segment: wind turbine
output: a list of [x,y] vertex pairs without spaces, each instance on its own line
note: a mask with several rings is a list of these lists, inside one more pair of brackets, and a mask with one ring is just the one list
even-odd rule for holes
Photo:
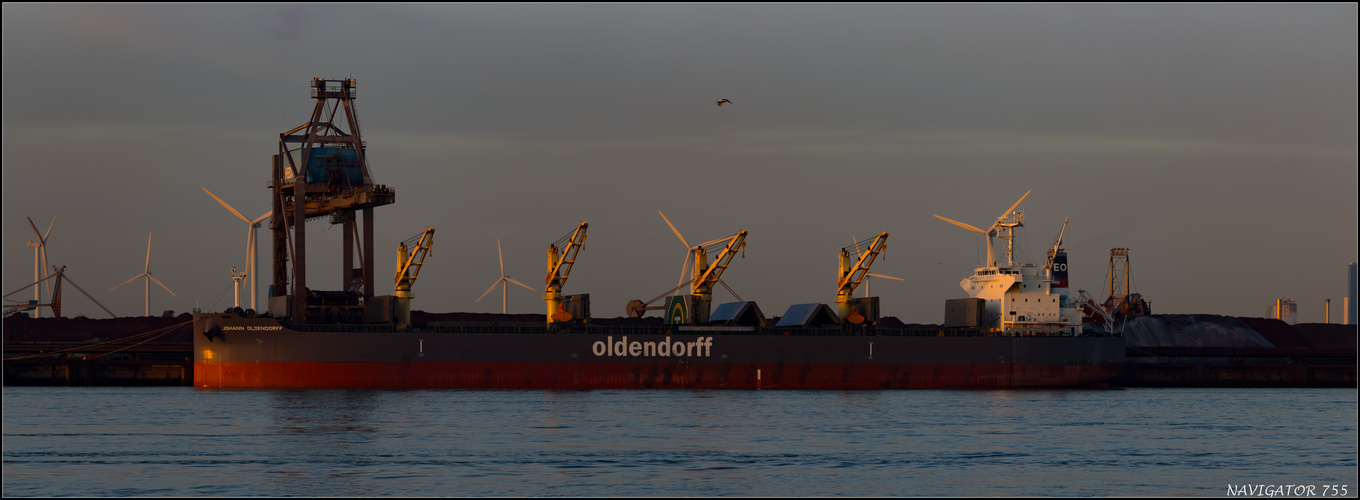
[[256,233],[262,222],[272,216],[272,210],[253,220],[248,219],[238,211],[206,189],[201,188],[208,194],[233,214],[248,224],[246,274],[250,276],[251,309],[258,310],[256,301],[257,289],[257,244]]
[[497,239],[498,251],[498,258],[500,262],[501,276],[482,296],[478,298],[475,302],[479,302],[483,298],[498,285],[502,285],[502,314],[506,314],[506,302],[507,298],[506,291],[506,283],[513,283],[535,292],[537,291],[524,284],[505,275],[503,261],[499,239]]
[[995,259],[992,238],[998,236],[997,229],[1004,228],[1008,230],[1008,235],[1003,237],[1008,240],[1007,247],[1008,266],[1013,264],[1012,240],[1014,236],[1013,232],[1014,228],[1023,224],[1023,215],[1012,221],[1007,221],[1013,212],[1032,191],[1031,189],[1006,211],[985,231],[974,226],[937,215],[935,217],[970,231],[986,235],[987,251],[987,264],[983,267],[998,267]]
[[[36,282],[47,277],[46,271],[47,267],[46,244],[49,235],[55,222],[55,216],[52,221],[46,233],[39,233],[30,217],[28,219],[33,230],[38,239],[38,243],[28,242],[28,246],[35,248],[35,273],[34,278]],[[35,287],[34,292],[36,301],[41,302],[40,295],[40,287]],[[40,316],[39,312],[41,308],[35,308],[33,312],[33,317],[36,318]],[[41,286],[47,287],[47,293],[50,298],[51,292],[50,285],[45,283]]]
[[143,273],[134,277],[123,283],[110,289],[112,290],[133,282],[140,278],[146,278],[145,283],[145,306],[144,315],[149,317],[149,282],[154,281],[173,296],[178,296],[159,280],[150,274],[149,268],[151,236],[149,232],[148,239],[148,243],[145,268]]

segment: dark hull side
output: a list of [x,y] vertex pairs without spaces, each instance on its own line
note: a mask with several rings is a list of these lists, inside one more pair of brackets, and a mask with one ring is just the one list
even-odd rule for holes
[[[286,330],[271,319],[200,315],[195,322],[194,385],[198,387],[249,388],[483,388],[576,389],[684,388],[701,389],[971,389],[1077,387],[1106,382],[1123,371],[1125,346],[1123,337],[959,337],[847,335],[778,335],[720,332],[679,332],[672,334],[360,332],[319,332]],[[220,331],[210,339],[204,334],[210,316]]]

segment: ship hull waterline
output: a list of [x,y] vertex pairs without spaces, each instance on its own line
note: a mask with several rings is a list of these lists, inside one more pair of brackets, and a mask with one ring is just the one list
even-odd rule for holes
[[206,319],[195,319],[194,386],[212,388],[539,389],[783,389],[856,390],[905,389],[978,389],[1084,387],[1100,384],[1117,376],[1124,367],[1124,338],[1118,337],[959,337],[848,335],[782,335],[704,332],[600,334],[569,333],[320,332],[289,330],[272,319],[214,317],[215,335],[205,335]]

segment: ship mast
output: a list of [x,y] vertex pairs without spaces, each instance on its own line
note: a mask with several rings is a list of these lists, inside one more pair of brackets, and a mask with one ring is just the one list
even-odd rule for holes
[[999,236],[1006,240],[1007,267],[1015,267],[1013,247],[1014,237],[1014,232],[1017,227],[1023,226],[1024,217],[1024,213],[1023,209],[1016,210],[1012,207],[1013,211],[1009,212],[997,221],[996,226],[1006,230],[1006,236]]
[[1002,227],[1007,229],[1007,235],[1002,237],[1007,240],[1007,248],[1008,266],[1013,266],[1013,252],[1011,243],[1014,237],[1014,228],[1018,227],[1023,225],[1023,211],[1016,213],[1016,209],[1020,204],[1032,191],[1031,189],[1009,208],[985,231],[974,226],[937,215],[935,217],[970,231],[986,235],[987,251],[987,261],[984,267],[997,267],[992,238],[998,236],[997,228]]

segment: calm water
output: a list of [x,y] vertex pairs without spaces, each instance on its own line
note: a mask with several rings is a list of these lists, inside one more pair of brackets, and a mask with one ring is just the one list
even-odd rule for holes
[[1347,484],[1351,498],[1357,495],[1357,394],[1355,390],[1303,389],[1189,389],[833,392],[827,391],[231,391],[184,388],[5,388],[3,395],[3,496],[710,496],[1225,496],[1229,484]]

